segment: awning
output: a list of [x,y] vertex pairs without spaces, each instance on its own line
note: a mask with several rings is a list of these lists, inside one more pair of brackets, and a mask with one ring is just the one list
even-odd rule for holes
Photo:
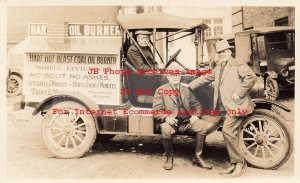
[[291,26],[277,26],[273,27],[267,27],[257,28],[241,32],[237,32],[236,34],[266,34],[280,32],[293,32],[295,31],[295,27]]
[[95,37],[87,38],[88,37],[82,38],[71,38],[67,39],[64,43],[49,43],[47,37],[28,37],[23,41],[10,50],[12,51],[31,52],[46,52],[69,53],[100,53],[98,54],[107,53],[119,53],[121,48],[122,43],[121,41],[121,37],[105,38],[99,38]]

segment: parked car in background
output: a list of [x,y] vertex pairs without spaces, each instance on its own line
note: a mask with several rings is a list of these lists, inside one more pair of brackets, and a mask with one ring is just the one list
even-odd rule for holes
[[279,27],[270,27],[260,28],[239,32],[232,34],[220,35],[206,39],[209,56],[212,59],[215,52],[215,42],[222,39],[228,40],[229,44],[236,47],[235,48],[233,55],[240,60],[248,62],[249,66],[260,76],[263,77],[264,96],[267,98],[275,100],[279,97],[279,92],[289,88],[294,87],[295,75],[295,31],[294,27],[288,26],[283,26]]

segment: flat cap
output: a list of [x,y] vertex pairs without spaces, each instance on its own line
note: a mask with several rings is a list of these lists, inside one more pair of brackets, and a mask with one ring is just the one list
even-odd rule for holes
[[135,33],[135,35],[151,35],[152,33],[152,32],[145,30],[137,30]]

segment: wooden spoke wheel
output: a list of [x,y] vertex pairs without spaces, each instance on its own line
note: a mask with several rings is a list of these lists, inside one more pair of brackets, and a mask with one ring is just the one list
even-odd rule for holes
[[13,75],[10,76],[7,82],[7,96],[11,97],[12,96],[17,96],[21,94],[23,89],[23,83],[22,78],[18,76],[13,74]]
[[[77,114],[75,109],[81,109],[85,110],[87,108],[80,104],[76,102],[70,101],[65,101],[57,104],[50,108],[47,113],[44,117],[42,128],[42,133],[43,139],[48,149],[58,158],[78,158],[82,156],[90,150],[94,143],[96,138],[96,131],[95,122],[93,116],[89,114]],[[53,109],[68,111],[68,114],[54,114]]]
[[239,144],[241,152],[243,156],[247,162],[255,167],[266,169],[277,169],[287,161],[292,151],[292,141],[289,133],[286,128],[284,124],[284,120],[274,112],[264,109],[258,109],[253,112],[253,114],[244,121],[240,132],[239,139]]

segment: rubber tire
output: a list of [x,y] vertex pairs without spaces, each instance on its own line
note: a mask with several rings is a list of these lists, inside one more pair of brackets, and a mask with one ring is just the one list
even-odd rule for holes
[[[94,144],[96,137],[97,132],[96,131],[95,122],[93,116],[88,114],[85,114],[81,116],[83,121],[88,125],[87,130],[88,133],[86,135],[83,142],[80,144],[80,148],[74,149],[76,148],[73,148],[74,150],[70,152],[63,152],[58,149],[62,149],[62,147],[58,148],[56,144],[53,141],[47,132],[47,126],[51,121],[51,119],[57,114],[53,114],[53,109],[76,109],[74,108],[86,110],[87,108],[77,102],[71,101],[64,101],[59,103],[58,103],[51,107],[44,116],[44,119],[42,125],[42,134],[43,140],[46,146],[57,158],[70,159],[75,158],[79,158],[86,154],[92,147]],[[61,115],[65,115],[67,114],[63,114]]]
[[[292,152],[293,146],[293,141],[291,137],[289,132],[283,122],[286,121],[278,115],[272,111],[265,109],[256,109],[258,110],[254,110],[250,117],[257,115],[262,116],[268,116],[269,118],[273,118],[277,123],[283,130],[287,138],[288,142],[287,141],[288,146],[286,155],[279,161],[275,164],[273,165],[263,166],[252,163],[249,161],[247,161],[246,157],[243,155],[248,164],[252,165],[254,167],[264,169],[277,169],[283,165],[289,158]],[[241,124],[245,124],[246,120]],[[243,135],[241,132],[239,135]],[[241,144],[239,144],[239,147],[241,147]],[[240,149],[241,151],[242,153],[242,149]],[[241,143],[241,141],[238,142]],[[243,128],[243,125],[242,126]]]
[[274,92],[274,96],[272,97],[271,97],[267,94],[267,90],[266,88],[265,98],[272,100],[277,100],[277,99],[279,95],[279,87],[277,81],[273,78],[269,76],[266,78],[265,86],[267,89],[267,84],[268,82],[272,82],[273,84],[273,88],[274,86],[273,90],[276,92]]
[[97,141],[108,141],[115,137],[117,135],[109,134],[97,134]]
[[[7,92],[9,91],[6,92],[8,97],[10,97],[17,96],[22,94],[23,86],[23,81],[21,77],[17,75],[13,74],[7,79],[11,80],[15,80],[18,84],[18,87],[16,91],[12,93]],[[8,82],[7,85],[8,87]]]

